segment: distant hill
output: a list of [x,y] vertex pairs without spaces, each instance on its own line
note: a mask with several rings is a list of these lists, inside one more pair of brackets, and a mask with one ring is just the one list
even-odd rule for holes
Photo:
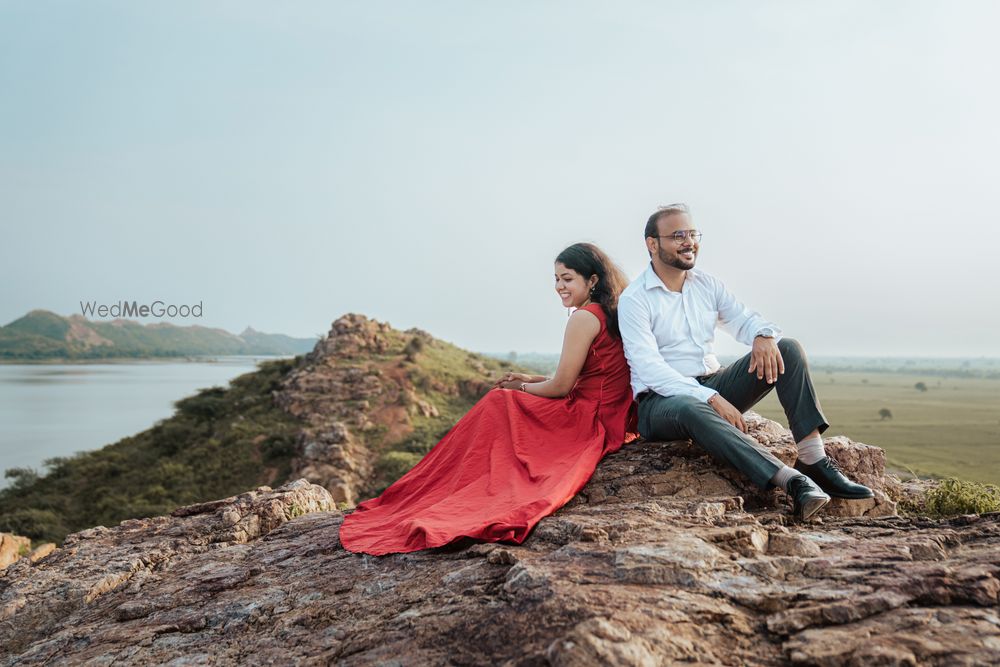
[[64,317],[46,310],[34,310],[0,329],[0,360],[39,360],[62,359],[75,360],[125,358],[171,357],[204,355],[295,355],[311,351],[318,338],[293,338],[285,335],[261,333],[248,327],[237,336],[222,329],[199,326],[179,326],[167,323],[141,324],[131,320],[92,321],[80,315]]

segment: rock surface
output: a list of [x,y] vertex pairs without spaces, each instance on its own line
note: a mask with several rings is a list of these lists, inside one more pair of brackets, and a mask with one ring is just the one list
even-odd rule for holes
[[[285,379],[274,395],[277,406],[303,422],[297,445],[298,454],[291,462],[291,479],[304,478],[326,488],[340,505],[353,506],[374,486],[377,459],[386,446],[403,440],[414,431],[413,417],[436,418],[440,416],[438,407],[426,400],[426,390],[433,390],[437,395],[460,396],[464,405],[463,413],[491,387],[490,378],[497,376],[472,355],[465,351],[462,377],[424,375],[424,399],[414,385],[413,371],[418,370],[420,353],[439,344],[428,333],[416,328],[403,332],[392,329],[390,325],[358,314],[347,314],[334,321],[330,331]],[[442,424],[446,431],[452,424]]]
[[[0,572],[0,665],[72,664],[531,665],[663,665],[681,662],[729,665],[996,664],[1000,659],[1000,514],[936,521],[892,516],[893,481],[881,479],[881,450],[838,440],[830,453],[886,496],[863,510],[846,503],[805,524],[790,519],[783,494],[757,492],[737,473],[721,469],[689,443],[633,443],[605,459],[579,497],[539,524],[523,545],[459,544],[431,551],[375,557],[345,552],[337,539],[343,516],[326,490],[301,479],[272,491],[266,487],[231,498],[176,510],[172,515],[86,530],[35,563],[23,558]],[[787,460],[781,428],[757,418],[753,432]]]
[[33,562],[47,555],[58,546],[53,543],[43,543],[31,549],[31,538],[7,533],[0,533],[0,570],[20,559],[26,557]]
[[396,389],[395,383],[381,381],[381,370],[366,361],[387,350],[390,325],[349,313],[335,321],[328,335],[319,341],[312,352],[305,356],[304,363],[289,374],[275,397],[277,404],[288,413],[303,420],[305,424],[299,438],[299,456],[292,461],[292,478],[303,477],[329,490],[336,502],[354,505],[358,501],[357,492],[371,476],[375,453],[361,443],[354,432],[367,430],[373,426],[369,413],[370,399]]
[[22,557],[22,553],[29,549],[31,541],[26,537],[0,532],[0,570]]

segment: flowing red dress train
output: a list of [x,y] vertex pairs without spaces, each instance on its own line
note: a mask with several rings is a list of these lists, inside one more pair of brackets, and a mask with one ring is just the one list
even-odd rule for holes
[[414,467],[375,498],[364,501],[344,519],[340,531],[341,544],[349,551],[379,555],[408,552],[442,546],[466,536],[485,541],[523,542],[538,521],[564,505],[588,482],[601,458],[635,437],[635,411],[622,343],[608,333],[605,314],[599,305],[591,304],[584,308],[598,317],[601,325],[575,387],[565,398],[545,398],[514,390],[492,389]]

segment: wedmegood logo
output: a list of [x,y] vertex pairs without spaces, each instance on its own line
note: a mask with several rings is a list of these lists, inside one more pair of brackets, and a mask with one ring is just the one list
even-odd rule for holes
[[140,304],[134,301],[121,301],[111,304],[99,304],[95,301],[87,302],[80,302],[81,312],[85,316],[110,317],[116,318],[139,317],[202,317],[203,309],[202,300],[194,305],[186,305],[166,304],[162,301],[157,300],[149,304]]

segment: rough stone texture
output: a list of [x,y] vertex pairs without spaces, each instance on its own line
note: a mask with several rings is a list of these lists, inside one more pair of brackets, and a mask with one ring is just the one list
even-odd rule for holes
[[4,533],[0,532],[0,569],[7,567],[10,564],[21,558],[21,551],[30,548],[31,539],[9,533]]
[[[239,549],[262,538],[297,515],[333,509],[333,502],[327,490],[300,479],[275,491],[265,487],[222,500],[178,508],[168,517],[126,521],[113,528],[99,526],[68,536],[61,547],[35,562],[21,558],[0,573],[0,658],[12,665],[18,652],[28,649],[22,660],[33,660],[27,656],[49,655],[41,661],[63,658],[89,643],[86,630],[108,622],[108,641],[139,642],[140,634],[130,635],[126,621],[146,618],[158,610],[175,610],[157,617],[163,624],[148,628],[154,637],[177,618],[176,628],[186,628],[200,621],[180,618],[185,615],[176,611],[176,605],[246,582],[250,571],[240,566]],[[50,647],[62,647],[50,654]]]
[[[439,409],[416,391],[407,369],[400,364],[401,359],[415,361],[420,350],[436,343],[429,333],[418,329],[395,331],[387,324],[356,314],[349,314],[335,320],[330,331],[285,379],[275,395],[275,404],[304,423],[297,442],[297,455],[291,462],[291,479],[303,478],[326,487],[340,506],[354,506],[373,485],[375,464],[381,445],[403,439],[413,431],[412,417],[434,418],[440,415]],[[491,388],[495,374],[471,354],[466,360],[468,376],[449,384],[448,377],[425,376],[426,390],[474,401]]]
[[32,550],[28,558],[32,561],[36,561],[46,556],[57,548],[56,543],[43,543]]
[[[71,664],[530,665],[666,665],[681,662],[728,665],[996,664],[1000,658],[1000,513],[937,521],[889,516],[836,517],[827,514],[805,524],[791,520],[780,493],[753,494],[740,475],[726,472],[685,443],[638,443],[606,458],[579,498],[539,524],[523,545],[461,543],[437,550],[376,558],[343,551],[337,537],[343,516],[324,489],[301,480],[272,491],[266,487],[232,498],[176,510],[173,515],[91,529],[68,537],[66,545],[34,563],[24,558],[0,572],[0,665]],[[871,448],[844,443],[864,461]]]
[[[700,448],[688,441],[663,443],[660,461],[647,461],[639,449],[626,447],[621,454],[633,464],[634,468],[622,470],[605,466],[599,467],[587,488],[573,502],[602,502],[611,497],[619,501],[664,494],[686,497],[707,496],[742,497],[749,509],[783,507],[787,499],[784,493],[775,489],[763,491],[753,486],[745,476],[727,465],[715,462]],[[895,516],[897,504],[891,497],[898,497],[902,488],[899,480],[885,474],[885,450],[837,436],[826,440],[826,450],[829,456],[841,465],[851,478],[872,488],[876,498],[864,501],[833,499],[823,510],[823,516]],[[749,411],[745,416],[749,434],[772,451],[775,456],[790,466],[796,461],[796,448],[790,431],[779,424]]]
[[[46,556],[58,547],[55,543],[43,543],[32,549],[30,548],[31,542],[30,538],[6,533],[0,533],[0,571],[4,568],[23,557],[27,557],[30,561],[36,561]],[[22,551],[30,549],[27,555],[22,557]]]
[[[305,478],[328,489],[336,502],[353,505],[361,499],[356,496],[371,476],[375,453],[361,443],[356,433],[374,428],[372,401],[380,398],[382,402],[397,403],[400,389],[397,382],[382,382],[382,370],[369,362],[372,357],[386,352],[391,326],[356,314],[348,314],[336,320],[327,336],[319,341],[312,352],[305,356],[304,362],[284,379],[282,388],[275,394],[275,401],[283,410],[305,422],[298,441],[299,454],[292,462],[292,478]],[[394,416],[386,411],[375,418],[388,427]]]

